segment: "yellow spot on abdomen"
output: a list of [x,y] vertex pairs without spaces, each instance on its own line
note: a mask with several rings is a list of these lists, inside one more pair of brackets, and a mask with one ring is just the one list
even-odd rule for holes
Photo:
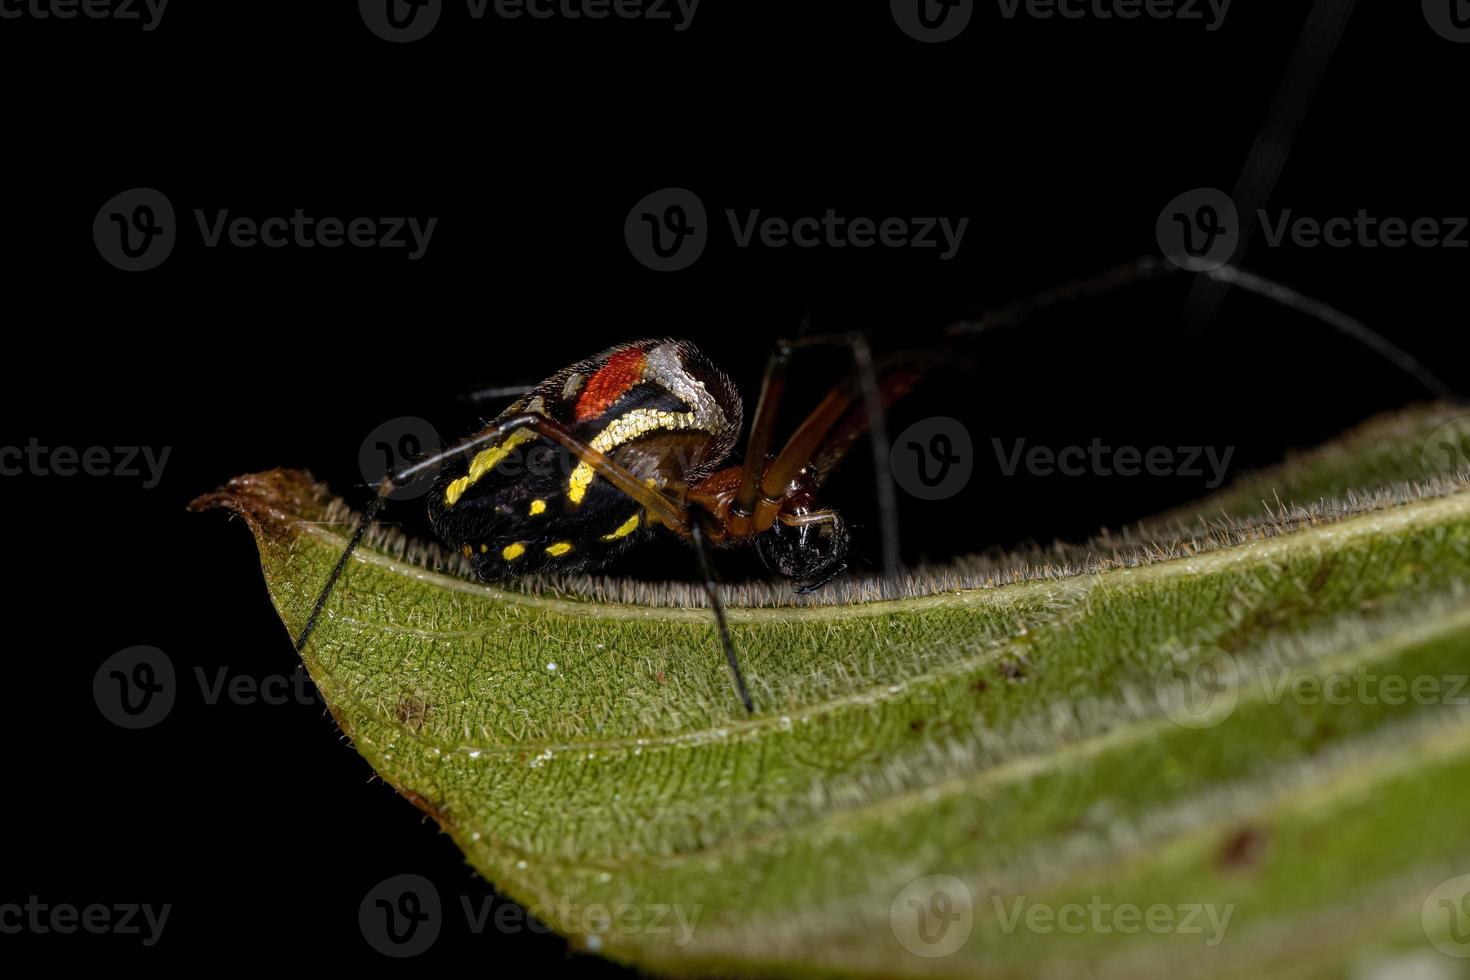
[[531,501],[529,509],[529,514],[533,516],[543,513],[546,509],[546,502],[541,499]]
[[456,479],[447,486],[445,492],[445,504],[452,507],[468,488],[489,472],[520,445],[537,437],[532,430],[522,428],[515,431],[501,443],[481,451],[472,459],[467,476]]
[[617,540],[630,534],[639,527],[640,519],[640,515],[636,513],[613,532],[602,536],[602,540],[607,541]]
[[547,554],[553,556],[560,556],[569,552],[573,549],[573,545],[569,542],[559,542],[545,548]]
[[520,543],[514,543],[504,547],[501,552],[503,560],[510,561],[522,556],[526,550],[524,545]]

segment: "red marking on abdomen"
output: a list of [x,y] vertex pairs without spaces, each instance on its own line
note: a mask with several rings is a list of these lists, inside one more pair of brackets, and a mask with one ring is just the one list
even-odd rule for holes
[[589,378],[575,406],[575,417],[577,421],[583,421],[601,414],[630,388],[641,380],[645,362],[644,351],[634,348],[614,354],[600,369]]

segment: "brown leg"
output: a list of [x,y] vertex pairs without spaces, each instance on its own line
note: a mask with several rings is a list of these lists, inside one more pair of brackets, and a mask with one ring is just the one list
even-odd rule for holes
[[[779,472],[776,477],[762,480],[784,393],[789,364],[795,349],[817,346],[847,346],[857,350],[852,338],[841,335],[813,335],[793,340],[778,340],[766,366],[761,391],[742,464],[742,480],[734,502],[729,511],[730,519],[727,531],[732,537],[743,537],[768,527],[774,513],[769,503],[760,507],[763,516],[756,522],[754,516],[762,497],[769,501],[780,498],[791,478],[806,464],[804,459],[782,480]],[[819,428],[830,415],[829,427],[845,412],[852,399],[838,390],[829,395],[829,400],[847,398],[842,405],[823,403],[791,438],[778,460],[788,457],[795,459],[808,443],[813,450],[826,432]]]

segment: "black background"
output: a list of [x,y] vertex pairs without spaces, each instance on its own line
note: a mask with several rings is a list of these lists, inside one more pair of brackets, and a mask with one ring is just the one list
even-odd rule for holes
[[[695,339],[752,398],[768,347],[810,312],[815,330],[868,329],[880,351],[928,340],[963,314],[1151,252],[1159,209],[1188,188],[1232,186],[1283,73],[1308,4],[1236,2],[1217,32],[1198,22],[1004,19],[986,2],[960,39],[925,46],[899,32],[885,4],[703,2],[687,32],[645,21],[471,21],[455,2],[427,40],[392,46],[366,31],[354,3],[175,3],[153,33],[122,22],[0,20],[5,101],[7,382],[0,391],[5,445],[172,447],[160,485],[122,477],[6,476],[10,583],[8,807],[0,901],[172,903],[173,913],[157,947],[124,936],[0,936],[48,955],[212,959],[253,966],[376,959],[357,929],[357,903],[383,877],[411,871],[432,879],[449,918],[426,963],[473,955],[490,968],[562,961],[566,947],[555,936],[469,932],[457,900],[493,894],[434,825],[376,780],[317,705],[205,704],[193,674],[290,675],[299,663],[265,595],[249,535],[218,515],[187,515],[186,502],[237,473],[297,466],[362,499],[358,447],[377,424],[422,415],[452,437],[477,421],[457,392],[536,379],[615,342],[663,334]],[[1322,327],[1234,293],[1207,332],[1181,331],[1182,279],[1083,306],[974,347],[975,372],[940,379],[895,412],[894,429],[936,413],[962,418],[977,446],[976,476],[963,496],[935,505],[904,498],[900,521],[906,560],[1090,533],[1180,503],[1203,491],[1201,478],[1002,477],[990,442],[1234,447],[1233,468],[1268,463],[1372,415],[1425,397],[1424,389]],[[1462,99],[1470,48],[1437,37],[1415,3],[1362,2],[1352,18],[1270,202],[1273,213],[1439,217],[1465,213]],[[1464,392],[1463,249],[1269,248],[1260,237],[1242,261],[1372,323]],[[402,251],[203,248],[192,209],[268,218],[300,208],[317,217],[438,216],[427,257],[410,263]],[[962,249],[947,263],[930,250],[734,247],[724,209],[784,216],[969,216]],[[139,185],[163,190],[181,216],[181,242],[160,269],[128,275],[104,263],[91,239],[92,217],[112,195]],[[180,699],[165,722],[139,733],[113,728],[92,704],[91,676],[107,655],[137,643],[164,649],[181,677]],[[714,221],[711,245],[689,270],[660,274],[640,266],[623,242],[623,219],[641,196],[668,185],[696,191]],[[856,526],[860,553],[877,554],[869,469],[858,459],[830,490]],[[690,556],[654,545],[625,572],[686,577]],[[803,397],[814,400],[833,363],[814,356]],[[576,970],[606,975],[616,968],[578,956]],[[753,572],[737,555],[724,558],[730,578]]]

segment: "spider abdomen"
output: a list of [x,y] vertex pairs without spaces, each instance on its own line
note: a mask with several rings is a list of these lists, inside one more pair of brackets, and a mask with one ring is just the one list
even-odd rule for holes
[[[613,561],[649,534],[649,519],[643,508],[553,441],[522,427],[467,457],[459,457],[446,464],[430,493],[429,514],[437,535],[471,560],[480,577],[491,580],[549,571],[568,572],[599,568]],[[499,417],[533,412],[562,424],[577,438],[651,486],[676,491],[710,473],[730,452],[741,427],[741,401],[730,380],[690,343],[672,340],[649,340],[616,347],[566,368],[539,384]]]

